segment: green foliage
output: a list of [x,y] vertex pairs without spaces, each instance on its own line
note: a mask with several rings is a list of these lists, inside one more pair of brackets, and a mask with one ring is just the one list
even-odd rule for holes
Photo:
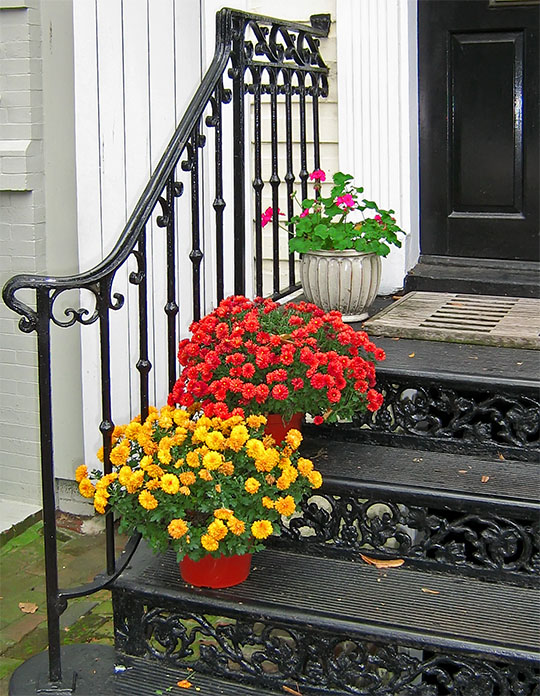
[[[393,216],[394,211],[381,209],[376,202],[360,197],[365,189],[352,185],[352,175],[336,172],[333,177],[334,184],[329,197],[307,198],[302,203],[303,213],[292,218],[289,222],[289,227],[294,226],[294,236],[289,243],[290,250],[301,253],[320,250],[353,250],[387,256],[390,251],[390,244],[401,248],[401,242],[397,235],[404,234]],[[315,182],[314,187],[317,193],[321,188],[320,182]],[[356,218],[350,221],[349,216]]]

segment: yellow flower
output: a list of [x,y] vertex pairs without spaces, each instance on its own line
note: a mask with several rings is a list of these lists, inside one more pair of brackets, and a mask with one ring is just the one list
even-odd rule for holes
[[186,461],[189,466],[193,468],[198,468],[200,465],[200,460],[199,455],[197,452],[191,451],[187,453],[186,457]]
[[174,474],[168,473],[163,475],[161,479],[161,487],[164,492],[168,494],[173,495],[177,493],[180,487],[180,483],[178,477]]
[[132,421],[125,429],[125,437],[131,440],[136,439],[141,430],[142,427],[140,423],[136,421]]
[[175,444],[179,445],[183,444],[187,436],[187,432],[188,432],[186,428],[181,426],[178,426],[175,431],[175,437],[174,435]]
[[319,471],[314,470],[307,477],[310,483],[312,488],[317,489],[315,488],[320,488],[322,484],[322,477]]
[[185,461],[184,459],[180,459],[175,462],[174,467],[177,469],[183,467],[185,463]]
[[175,409],[172,416],[174,421],[177,426],[184,426],[189,419],[189,414],[183,409]]
[[214,514],[215,518],[223,520],[227,520],[233,516],[233,510],[226,508],[219,508],[214,511]]
[[298,470],[291,466],[288,467],[286,467],[282,470],[282,474],[283,474],[289,478],[291,482],[295,482],[297,480],[298,476]]
[[187,471],[189,472],[184,472],[179,475],[180,482],[184,485],[188,486],[194,484],[196,480],[196,475],[191,471]]
[[228,461],[225,461],[219,468],[219,472],[225,475],[230,476],[234,473],[235,468],[232,462]]
[[92,498],[95,493],[95,487],[88,478],[84,477],[79,483],[79,491],[81,495],[87,498]]
[[208,534],[218,541],[222,540],[226,536],[228,532],[227,527],[223,521],[219,519],[215,519],[214,521],[210,523],[207,530]]
[[82,479],[87,477],[88,473],[88,471],[87,466],[83,464],[77,467],[75,473],[75,479],[78,484]]
[[266,425],[267,421],[266,417],[261,415],[251,415],[247,417],[246,422],[249,427],[256,428],[260,427],[262,425]]
[[233,426],[230,433],[228,443],[231,448],[236,451],[240,450],[249,438],[249,433],[245,425],[238,424]]
[[103,462],[104,460],[104,450],[102,445],[98,450],[96,454],[97,457],[99,461]]
[[151,478],[160,478],[164,475],[164,471],[159,465],[155,464],[152,464],[147,467],[146,472]]
[[275,505],[274,501],[270,498],[268,496],[264,496],[261,501],[264,508],[273,509]]
[[287,456],[282,456],[279,462],[279,467],[282,468],[293,466],[292,465],[291,459]]
[[126,484],[126,489],[128,493],[133,493],[140,488],[143,482],[144,478],[144,471],[140,470],[132,473],[128,480]]
[[271,474],[267,474],[265,477],[266,482],[270,485],[273,485],[276,481],[275,477]]
[[291,481],[289,477],[283,474],[277,479],[276,483],[276,487],[280,490],[286,490],[290,487],[291,483]]
[[308,477],[313,470],[313,464],[311,460],[301,457],[298,460],[297,466],[298,470],[303,476]]
[[224,448],[225,439],[222,433],[217,431],[213,431],[206,434],[205,442],[208,447],[213,450],[220,450]]
[[213,480],[213,477],[211,473],[206,469],[201,469],[199,472],[199,476],[202,480],[209,481]]
[[198,424],[193,433],[192,438],[192,442],[204,442],[208,431],[207,427]]
[[236,536],[242,535],[245,531],[245,523],[242,521],[234,517],[232,517],[227,521],[227,525],[230,531]]
[[179,491],[182,495],[188,496],[191,495],[191,491],[189,487],[185,486],[180,486]]
[[265,539],[270,536],[273,532],[273,527],[271,522],[267,520],[258,520],[253,522],[251,526],[251,532],[255,538],[260,539]]
[[172,456],[170,450],[171,449],[163,448],[159,448],[158,451],[157,455],[159,460],[162,464],[167,465],[172,461]]
[[152,479],[145,484],[145,488],[150,491],[155,490],[161,488],[161,481],[158,479]]
[[188,526],[184,520],[180,519],[172,519],[167,528],[169,534],[173,539],[178,539],[185,535],[188,530]]
[[145,469],[153,463],[153,461],[152,457],[148,455],[144,455],[141,460],[139,465],[141,469]]
[[279,461],[279,452],[272,448],[264,451],[262,455],[255,460],[255,466],[258,471],[263,471],[270,472]]
[[275,508],[280,515],[289,516],[293,514],[296,508],[295,502],[292,496],[289,495],[284,498],[282,497],[278,499],[275,503]]
[[130,447],[129,442],[125,441],[116,446],[111,450],[110,459],[112,464],[118,467],[125,465],[127,460],[130,453]]
[[94,507],[96,511],[100,514],[104,514],[107,503],[107,499],[105,496],[97,495],[96,495],[94,499]]
[[290,429],[287,433],[285,439],[288,444],[295,450],[299,447],[303,439],[301,433],[296,429]]
[[113,443],[117,441],[125,432],[127,426],[125,425],[116,425],[113,430],[112,437],[112,441]]
[[221,484],[216,484],[215,487],[216,492],[221,493],[222,491],[222,489]]
[[255,494],[259,489],[261,484],[258,480],[252,477],[249,477],[245,482],[244,487],[247,492],[251,494]]
[[138,497],[139,502],[142,507],[148,510],[153,510],[158,506],[158,502],[156,498],[147,490],[143,490]]
[[212,451],[204,455],[203,460],[203,464],[209,471],[215,470],[219,468],[223,462],[223,456],[219,453]]
[[218,550],[219,545],[218,541],[208,534],[203,534],[201,537],[201,544],[205,550],[210,552]]
[[118,479],[122,486],[126,486],[133,472],[130,466],[125,465],[121,467],[119,472]]
[[163,410],[162,413],[158,420],[158,423],[159,427],[166,430],[171,428],[173,424],[172,418],[171,417],[169,413],[163,413]]
[[246,452],[251,458],[256,459],[263,457],[265,450],[263,443],[259,440],[253,439],[249,439],[246,444]]

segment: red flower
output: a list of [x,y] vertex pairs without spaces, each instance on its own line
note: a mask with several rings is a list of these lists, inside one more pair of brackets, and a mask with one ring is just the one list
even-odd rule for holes
[[246,363],[242,366],[241,370],[242,376],[247,379],[251,379],[255,373],[255,368],[252,363]]
[[304,384],[304,382],[302,378],[300,378],[296,377],[291,380],[291,384],[292,384],[294,390],[296,391],[303,388]]
[[281,384],[277,384],[273,386],[271,393],[272,397],[280,401],[287,399],[289,395],[289,390],[285,385]]
[[338,403],[341,399],[341,393],[338,389],[334,388],[330,388],[327,392],[328,400],[333,403]]
[[242,395],[244,399],[249,400],[253,399],[255,397],[256,393],[256,388],[254,384],[250,383],[245,383],[242,389]]
[[313,387],[318,390],[324,388],[325,386],[325,377],[326,376],[321,373],[316,373],[311,377],[310,382]]
[[229,328],[226,323],[221,322],[216,326],[215,330],[215,334],[217,338],[222,340],[223,339],[229,336]]
[[266,384],[260,384],[256,386],[256,395],[255,397],[258,404],[264,403],[268,397],[270,390]]
[[319,415],[318,415],[313,418],[314,425],[321,425],[324,421],[324,419]]
[[379,409],[382,404],[384,400],[383,395],[373,389],[370,389],[367,394],[367,409],[371,411],[375,411]]
[[285,381],[288,377],[288,374],[286,370],[282,368],[275,370],[267,373],[266,378],[267,383],[270,384],[273,382]]
[[265,347],[260,347],[257,351],[255,356],[255,360],[256,364],[260,369],[264,369],[270,365],[271,353],[269,349]]

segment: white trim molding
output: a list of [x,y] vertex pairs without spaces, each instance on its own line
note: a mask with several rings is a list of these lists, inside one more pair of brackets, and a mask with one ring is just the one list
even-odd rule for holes
[[418,105],[417,54],[417,0],[337,0],[337,43],[340,170],[354,175],[356,184],[364,187],[367,198],[375,200],[384,208],[394,208],[398,223],[408,234],[402,249],[394,249],[384,261],[381,294],[389,294],[402,287],[404,276],[417,259],[419,251]]

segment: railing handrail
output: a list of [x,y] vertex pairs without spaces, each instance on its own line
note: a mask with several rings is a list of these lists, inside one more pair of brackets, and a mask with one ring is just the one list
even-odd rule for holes
[[[20,329],[27,332],[37,329],[37,314],[27,305],[15,297],[16,290],[23,288],[30,289],[47,288],[52,290],[81,289],[91,287],[117,270],[126,260],[135,247],[139,235],[154,209],[170,175],[176,165],[208,103],[230,59],[233,41],[233,19],[241,19],[246,23],[253,21],[272,25],[276,20],[270,17],[224,7],[216,14],[216,45],[213,59],[201,83],[188,106],[162,156],[155,168],[121,234],[111,252],[91,269],[70,275],[62,276],[19,274],[9,279],[3,287],[2,296],[6,305],[27,319],[28,323],[21,322]],[[319,14],[310,16],[311,26],[297,22],[281,21],[281,25],[294,31],[307,32],[312,36],[325,37],[329,34],[330,15]]]

